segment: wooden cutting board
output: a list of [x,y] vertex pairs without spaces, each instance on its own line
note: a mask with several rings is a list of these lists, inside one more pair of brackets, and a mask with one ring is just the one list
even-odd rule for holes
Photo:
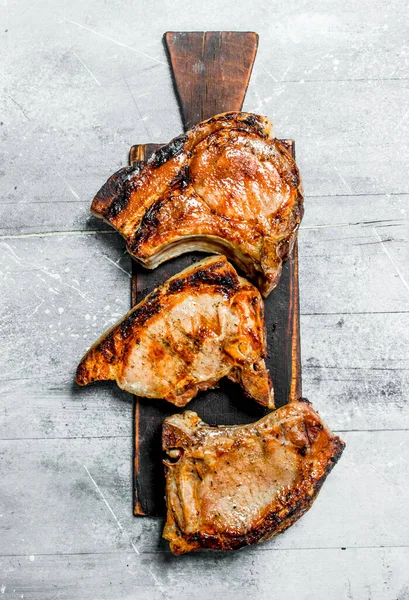
[[[241,110],[257,51],[258,34],[249,32],[167,32],[164,38],[174,79],[175,91],[178,97],[185,131],[199,122],[221,112]],[[135,398],[134,443],[134,515],[161,516],[165,515],[164,484],[161,443],[161,425],[166,416],[188,409],[197,412],[206,423],[231,425],[254,422],[269,411],[245,397],[238,384],[222,380],[219,388],[200,394],[181,410],[164,401]],[[301,396],[298,265],[296,244],[292,255],[284,265],[279,285],[264,302],[268,343],[268,356],[266,361],[272,377],[277,408],[291,399]],[[206,255],[202,253],[189,253],[165,263],[153,271],[148,271],[132,260],[132,307],[158,285]],[[146,160],[161,144],[134,145],[130,151],[130,163]],[[294,141],[284,140],[287,146],[294,156]]]

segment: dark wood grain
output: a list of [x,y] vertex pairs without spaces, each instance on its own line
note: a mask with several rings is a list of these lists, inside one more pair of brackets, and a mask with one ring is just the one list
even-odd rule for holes
[[258,46],[258,35],[253,32],[167,32],[164,37],[173,73],[175,87],[178,95],[185,129],[189,129],[194,125],[221,112],[241,110],[250,77]]
[[[249,51],[249,39],[253,41],[253,61],[257,46],[257,34],[227,32],[218,33],[166,34],[165,39],[168,45],[171,62],[178,88],[185,129],[202,119],[227,110],[240,110],[242,105],[253,62],[245,67],[248,75],[244,77],[242,63],[243,53],[237,52],[237,73],[231,47],[240,48],[240,35],[244,46]],[[298,272],[298,254],[296,245],[292,255],[284,265],[282,275],[278,286],[265,301],[265,311],[268,342],[267,364],[274,384],[276,405],[281,406],[293,398],[301,397]],[[165,514],[164,485],[161,444],[161,426],[164,418],[181,410],[164,401],[135,398],[134,447],[134,515],[161,516]],[[195,411],[206,423],[231,425],[254,422],[266,414],[267,410],[245,397],[239,386],[223,379],[219,388],[199,394],[186,408]],[[148,293],[167,279],[206,255],[201,253],[190,253],[166,262],[153,271],[145,270],[133,260],[132,277],[132,305],[136,304]],[[130,162],[145,161],[160,145],[146,144],[131,147]],[[191,90],[195,90],[194,97],[189,89],[189,74],[186,65],[195,65],[199,60],[203,62],[202,72],[206,74],[207,87],[198,81],[195,70],[191,68]],[[283,141],[294,156],[294,142],[290,140]],[[229,88],[223,87],[228,73]],[[222,66],[215,65],[215,56]],[[221,97],[218,102],[218,89]]]

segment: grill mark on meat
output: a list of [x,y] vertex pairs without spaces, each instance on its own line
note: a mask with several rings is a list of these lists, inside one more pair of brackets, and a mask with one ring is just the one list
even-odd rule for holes
[[241,131],[245,131],[249,128],[256,129],[259,135],[264,138],[268,138],[268,134],[264,132],[263,122],[262,118],[254,114],[244,113],[242,115],[239,113],[225,113],[208,119],[207,123],[211,124],[218,122],[228,122],[237,119],[237,124],[235,129]]
[[107,181],[101,188],[95,197],[92,204],[92,210],[97,213],[100,213],[108,222],[113,219],[121,212],[125,209],[129,201],[131,193],[136,187],[136,181],[131,179],[140,173],[145,163],[136,163],[134,165],[122,168],[110,177]]
[[[172,360],[177,360],[179,364],[178,370],[181,379],[186,373],[185,369],[182,374],[181,371],[186,366],[186,362],[176,350],[170,338],[152,338],[151,336],[147,336],[147,340],[149,340],[151,344],[149,353],[152,360],[155,363],[165,358],[170,356]],[[171,385],[171,379],[168,378],[162,373],[162,380]],[[166,334],[169,335],[169,330]],[[178,389],[179,393],[180,389]]]
[[147,301],[138,306],[133,312],[121,322],[120,330],[122,339],[127,339],[132,332],[132,328],[136,326],[142,327],[154,316],[160,312],[161,307],[160,292],[156,290],[148,297]]
[[141,246],[147,241],[158,226],[160,222],[159,217],[163,206],[173,199],[170,197],[158,198],[148,209],[143,216],[141,222],[140,226],[135,233],[130,239],[127,244],[127,248],[131,255],[137,255]]
[[241,121],[243,123],[252,127],[256,125],[257,125],[257,118],[254,116],[256,115],[250,115]]
[[171,159],[176,157],[182,153],[185,144],[188,138],[188,134],[183,134],[172,140],[169,144],[165,145],[156,151],[150,158],[146,163],[151,166],[155,169],[161,166],[165,163]]
[[180,293],[185,288],[198,288],[205,285],[214,286],[216,291],[228,297],[233,296],[238,290],[240,286],[237,275],[235,276],[230,272],[220,273],[220,269],[223,265],[223,262],[213,264],[212,269],[198,270],[196,271],[184,279],[178,279],[170,283],[168,289],[170,294]]
[[153,343],[163,345],[166,350],[167,354],[170,354],[172,358],[176,358],[182,362],[184,367],[185,367],[184,376],[186,373],[186,369],[193,361],[195,354],[195,348],[194,341],[185,334],[184,337],[184,342],[177,342],[172,335],[169,325],[167,327],[163,339],[154,339],[150,338]]
[[190,181],[189,164],[185,164],[180,170],[174,178],[170,183],[170,187],[178,187],[181,191],[188,187]]

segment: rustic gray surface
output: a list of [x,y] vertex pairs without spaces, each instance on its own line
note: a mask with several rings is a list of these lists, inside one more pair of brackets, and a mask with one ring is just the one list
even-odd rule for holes
[[[175,2],[4,0],[0,7],[0,304],[1,357],[0,394],[0,597],[46,600],[155,598],[302,599],[407,600],[409,596],[408,448],[409,328],[409,158],[408,7],[406,1],[356,0],[272,3],[262,2]],[[244,108],[273,117],[277,136],[295,138],[306,191],[306,213],[300,237],[301,321],[304,391],[333,429],[341,431],[348,448],[310,512],[285,534],[261,546],[226,555],[206,553],[174,558],[160,537],[162,521],[132,517],[131,484],[132,406],[130,396],[108,384],[78,391],[73,384],[74,367],[87,347],[128,309],[130,261],[118,236],[88,215],[90,200],[108,175],[126,162],[130,144],[167,141],[182,129],[161,37],[166,30],[254,29],[260,33],[260,47]]]

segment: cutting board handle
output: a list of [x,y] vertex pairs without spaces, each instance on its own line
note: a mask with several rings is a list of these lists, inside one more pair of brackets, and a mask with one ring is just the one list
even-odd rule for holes
[[201,121],[223,112],[241,110],[251,74],[258,47],[258,35],[253,32],[166,32],[163,38],[167,49],[176,91],[179,101],[185,131]]

